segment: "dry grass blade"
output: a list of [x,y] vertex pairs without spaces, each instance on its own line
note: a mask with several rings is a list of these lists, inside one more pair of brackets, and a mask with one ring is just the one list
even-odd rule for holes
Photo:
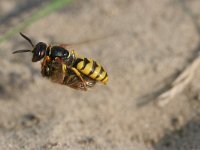
[[21,22],[15,26],[16,27],[10,29],[7,31],[1,36],[0,37],[0,44],[4,42],[14,35],[14,34],[18,33],[24,29],[25,28],[32,24],[36,21],[48,15],[58,9],[63,7],[67,5],[71,2],[73,1],[71,0],[52,0],[52,1],[43,7],[42,7],[36,12],[31,16],[26,19],[24,20],[26,21]]
[[190,82],[193,78],[196,68],[199,66],[200,62],[200,56],[199,56],[191,63],[192,64],[188,66],[175,80],[171,85],[171,88],[167,91],[158,96],[157,101],[156,100],[157,105],[162,107],[168,103],[170,103],[168,102],[178,94],[181,93]]

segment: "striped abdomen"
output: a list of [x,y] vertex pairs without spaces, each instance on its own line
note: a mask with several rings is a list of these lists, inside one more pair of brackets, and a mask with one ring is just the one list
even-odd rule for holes
[[89,77],[95,80],[103,82],[105,85],[108,81],[108,77],[107,72],[103,69],[104,68],[95,61],[91,59],[85,58],[77,58],[75,62],[74,67],[80,71],[80,72]]

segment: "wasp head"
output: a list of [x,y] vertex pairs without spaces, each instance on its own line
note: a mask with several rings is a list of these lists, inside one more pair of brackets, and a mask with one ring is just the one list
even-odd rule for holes
[[40,60],[44,57],[47,47],[47,44],[46,44],[42,42],[40,42],[35,45],[34,45],[30,39],[26,36],[24,34],[20,33],[21,36],[29,42],[33,48],[33,50],[26,50],[28,49],[22,50],[18,50],[13,52],[13,54],[18,53],[28,52],[32,52],[33,54],[32,62],[36,62]]
[[45,43],[41,42],[40,42],[37,44],[36,45],[34,48],[32,52],[33,52],[33,55],[32,62],[36,62],[40,60],[44,57],[46,51],[47,45]]

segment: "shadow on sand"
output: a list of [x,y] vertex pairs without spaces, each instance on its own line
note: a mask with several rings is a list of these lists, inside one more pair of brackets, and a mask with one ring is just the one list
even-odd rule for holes
[[163,137],[154,145],[154,149],[157,150],[200,150],[200,120],[193,120],[189,122],[186,125],[181,128],[174,131],[168,133]]

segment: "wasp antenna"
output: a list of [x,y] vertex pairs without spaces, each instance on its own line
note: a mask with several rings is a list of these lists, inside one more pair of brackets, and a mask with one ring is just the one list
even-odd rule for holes
[[31,52],[33,51],[29,50],[17,50],[11,53],[13,54],[18,53]]
[[20,32],[20,35],[30,43],[32,47],[35,47],[31,40],[26,36]]

